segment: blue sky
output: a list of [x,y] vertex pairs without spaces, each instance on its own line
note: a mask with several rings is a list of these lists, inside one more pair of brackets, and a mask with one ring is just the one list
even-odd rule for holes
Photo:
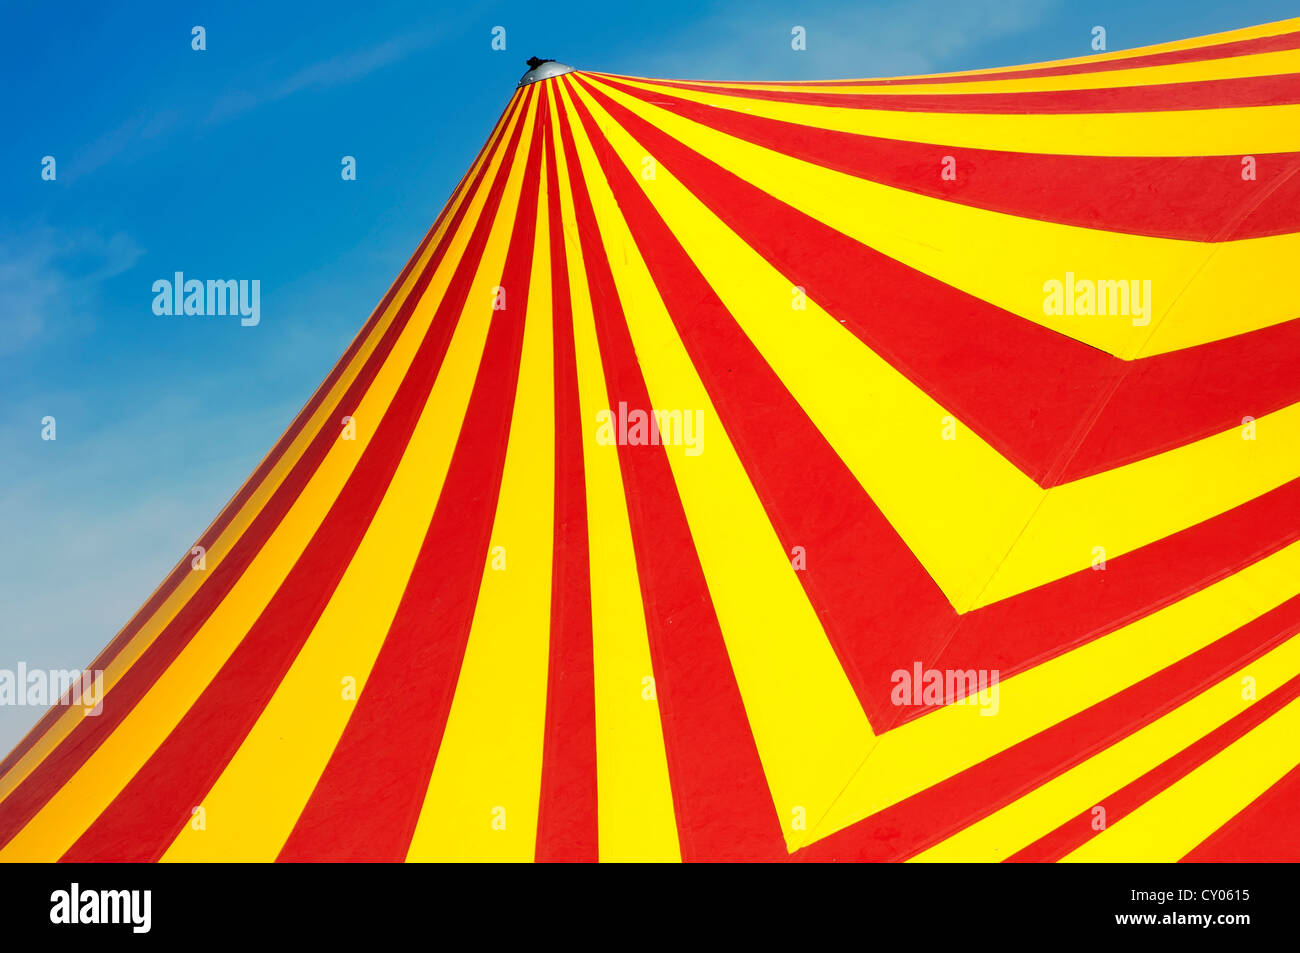
[[[0,668],[84,666],[142,603],[250,473],[355,334],[438,212],[497,119],[530,55],[554,57],[575,66],[638,75],[743,79],[827,78],[970,69],[1089,54],[1090,28],[1105,25],[1112,51],[1294,16],[1294,4],[1272,0],[1067,3],[1063,0],[896,0],[890,2],[601,4],[369,2],[60,3],[8,1],[0,13],[0,51],[5,135],[0,141],[0,601]],[[178,270],[199,278],[255,278],[261,282],[261,324],[247,329],[236,319],[153,315],[151,283]],[[0,755],[40,716],[35,709],[0,708]],[[790,50],[790,27],[807,28],[807,51]],[[357,157],[357,180],[339,178],[343,155]],[[58,164],[55,181],[41,180],[41,159],[50,154]],[[41,441],[41,418],[57,419],[57,441]],[[505,26],[507,51],[491,50],[491,29]],[[206,27],[206,51],[190,49],[194,25]]]

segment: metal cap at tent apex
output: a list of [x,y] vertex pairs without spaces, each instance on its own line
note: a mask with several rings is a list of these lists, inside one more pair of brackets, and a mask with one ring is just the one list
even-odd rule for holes
[[575,68],[551,59],[542,59],[535,56],[526,61],[530,68],[521,78],[517,84],[517,88],[556,76],[575,71]]

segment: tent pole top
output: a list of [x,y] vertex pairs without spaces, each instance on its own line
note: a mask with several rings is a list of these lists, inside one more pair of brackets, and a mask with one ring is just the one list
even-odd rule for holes
[[529,69],[520,79],[516,88],[520,88],[527,85],[556,76],[575,71],[573,67],[558,62],[552,59],[542,59],[535,56],[526,61]]

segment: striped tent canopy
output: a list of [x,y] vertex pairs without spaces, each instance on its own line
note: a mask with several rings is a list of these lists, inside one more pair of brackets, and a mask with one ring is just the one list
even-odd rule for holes
[[951,75],[810,83],[666,82],[575,70],[521,85],[451,200],[345,354],[240,492],[92,666],[105,672],[102,713],[56,705],[0,767],[0,860],[540,859],[1200,860],[1300,858],[1300,297],[1300,19],[1194,40],[1039,65]]

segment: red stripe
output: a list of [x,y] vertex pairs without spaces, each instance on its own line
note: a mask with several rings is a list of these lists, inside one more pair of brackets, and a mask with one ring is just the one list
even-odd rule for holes
[[1300,812],[1296,808],[1300,803],[1300,766],[1297,766],[1183,858],[1181,862],[1300,862]]
[[828,93],[735,88],[661,80],[653,81],[658,85],[743,98],[821,106],[913,112],[1028,115],[1063,114],[1099,114],[1191,110],[1211,108],[1237,108],[1300,103],[1300,74],[1280,74],[1192,82],[1096,89],[1002,93],[889,94]]
[[1095,62],[1042,67],[1021,70],[997,69],[952,76],[927,76],[914,78],[868,79],[850,79],[806,82],[796,81],[769,82],[759,81],[747,82],[740,85],[763,85],[831,87],[846,86],[880,87],[941,84],[1084,74],[1208,61],[1253,54],[1285,51],[1300,47],[1300,32],[1290,32],[1272,36],[1232,41],[1185,49],[1131,56]]
[[[235,516],[280,460],[350,364],[400,289],[465,186],[467,172],[399,275],[341,357],[261,463],[195,544],[209,550]],[[171,573],[89,666],[88,670],[105,670],[192,570],[190,555],[188,551]],[[25,755],[59,718],[63,709],[51,706],[38,723],[0,763],[0,777]],[[513,104],[503,114],[488,142],[505,126],[514,110]],[[467,194],[472,194],[484,174],[481,168]],[[486,141],[475,161],[481,160],[488,146]]]
[[[533,249],[540,173],[541,137],[532,137],[519,205],[516,213],[501,284],[507,291],[507,310],[494,312],[479,369],[442,493],[392,625],[346,729],[278,859],[402,861],[415,830],[447,722],[473,618],[499,494],[518,375]],[[495,213],[486,209],[479,226],[490,227]]]
[[[212,572],[212,577],[185,605],[107,696],[104,713],[95,719],[83,719],[54,751],[0,803],[0,845],[8,842],[98,748],[169,665],[224,598],[298,496],[338,436],[337,422],[319,431],[306,451],[225,559]],[[354,413],[375,375],[383,364],[445,254],[449,242],[438,247],[367,362],[337,407],[341,412]],[[488,208],[496,208],[505,180],[499,176],[488,199]],[[463,205],[453,220],[450,232],[456,230],[465,210]],[[517,129],[511,148],[519,140]]]
[[[784,841],[698,557],[663,447],[625,445],[618,447],[644,607],[683,860],[767,860],[786,856]],[[570,174],[584,260],[588,272],[599,343],[611,407],[625,400],[630,408],[652,409],[626,323],[568,124],[560,124]],[[579,102],[578,111],[590,137],[600,138],[591,118]]]
[[[699,103],[614,82],[605,85],[696,122],[767,149],[854,176],[915,193],[1027,218],[1124,233],[1207,242],[1300,232],[1300,152],[1256,156],[1257,180],[1242,180],[1242,156],[1139,157],[1035,154],[948,146],[854,134],[777,120]],[[941,174],[950,159],[957,178],[946,181]],[[1247,209],[1259,208],[1243,221]]]
[[1225,431],[1238,431],[1246,416],[1261,417],[1300,401],[1300,318],[1217,341],[1125,363],[1122,376],[1093,424],[1077,435],[1042,482],[1046,486],[1062,484],[1149,457]]
[[[904,860],[944,840],[1153,721],[1196,694],[1282,643],[1300,629],[1300,599],[1298,595],[1235,631],[1140,682],[1022,742],[797,852],[792,859],[804,861],[875,861]],[[870,771],[870,759],[863,770]]]
[[1258,417],[1300,400],[1300,320],[1129,363],[980,300],[863,245],[773,197],[675,141],[586,82],[582,82],[608,112],[731,229],[856,336],[1043,486],[1068,482],[1238,426],[1245,415]]
[[554,141],[544,116],[551,271],[555,391],[555,487],[552,601],[546,723],[536,848],[537,861],[598,861],[598,801],[596,755],[595,706],[590,577],[581,416],[569,284]]
[[[1300,676],[1297,676],[1229,720],[1135,780],[1097,802],[1105,811],[1105,826],[1110,827],[1226,748],[1300,695]],[[1092,827],[1094,818],[1091,807],[1006,859],[1010,862],[1056,862],[1101,833]]]

